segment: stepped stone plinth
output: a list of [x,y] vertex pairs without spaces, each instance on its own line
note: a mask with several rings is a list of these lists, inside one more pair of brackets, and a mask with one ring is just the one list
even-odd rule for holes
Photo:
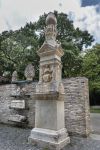
[[35,127],[31,132],[29,139],[29,142],[35,144],[39,145],[39,146],[44,148],[48,148],[52,150],[59,150],[64,147],[64,146],[70,142],[70,139],[67,133],[67,129],[65,129],[64,114],[64,89],[61,78],[62,70],[61,58],[64,54],[60,44],[56,39],[57,32],[56,25],[57,27],[57,22],[56,18],[53,13],[49,13],[47,17],[46,22],[47,25],[45,29],[45,40],[42,46],[38,51],[38,55],[40,56],[40,70],[39,81],[36,87],[36,92],[35,97],[36,101],[35,120]]

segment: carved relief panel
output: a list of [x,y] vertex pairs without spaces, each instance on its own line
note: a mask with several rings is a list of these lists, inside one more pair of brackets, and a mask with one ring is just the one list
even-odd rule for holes
[[53,70],[52,70],[50,65],[44,65],[42,68],[42,82],[45,82],[46,83],[51,81],[52,80],[52,76]]
[[52,71],[50,67],[50,65],[45,65],[44,69],[43,70],[42,78],[43,82],[50,82],[52,79]]

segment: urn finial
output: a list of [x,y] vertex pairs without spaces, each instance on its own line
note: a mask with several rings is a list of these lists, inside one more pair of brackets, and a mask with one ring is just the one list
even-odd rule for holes
[[57,28],[56,30],[57,20],[54,14],[50,12],[47,17],[46,19],[46,23],[45,34],[45,42],[49,44],[49,45],[56,46],[57,44],[56,38],[57,34]]
[[53,24],[51,25],[56,25],[57,24],[57,20],[55,16],[52,12],[50,12],[47,17],[46,20],[46,24],[47,26]]

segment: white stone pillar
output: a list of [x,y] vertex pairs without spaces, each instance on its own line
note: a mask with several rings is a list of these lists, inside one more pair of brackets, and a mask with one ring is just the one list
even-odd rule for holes
[[56,27],[57,21],[55,16],[51,13],[49,13],[47,17],[46,22],[47,26],[45,30],[45,41],[41,48],[39,49],[38,54],[40,57],[40,71],[39,82],[36,87],[36,93],[35,95],[36,99],[36,103],[35,122],[35,127],[31,132],[29,139],[29,142],[39,145],[41,147],[45,148],[47,147],[52,150],[59,150],[64,147],[64,146],[70,142],[70,138],[68,136],[67,131],[65,127],[64,116],[64,88],[61,79],[61,72],[62,67],[61,62],[61,58],[63,55],[63,51],[61,47],[61,44],[56,41],[56,33],[57,35]]

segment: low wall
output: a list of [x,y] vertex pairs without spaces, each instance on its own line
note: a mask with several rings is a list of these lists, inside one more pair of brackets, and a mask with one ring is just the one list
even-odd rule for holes
[[[88,81],[86,78],[82,78],[82,77],[80,78],[76,78],[64,79],[63,81],[65,89],[65,126],[70,134],[75,134],[87,136],[90,132],[90,122],[89,103]],[[23,91],[29,96],[24,96],[19,99],[23,99],[26,101],[27,107],[29,109],[22,110],[24,111],[19,111],[19,112],[13,109],[9,108],[10,104],[13,99],[16,99],[13,97],[11,97],[11,95],[14,91],[14,87],[16,90],[16,85],[9,84],[7,85],[1,85],[0,88],[0,122],[3,123],[9,124],[13,124],[13,122],[9,121],[9,116],[15,114],[20,113],[18,114],[23,115],[27,117],[28,122],[27,127],[34,127],[35,117],[35,101],[34,97],[35,89],[37,83],[35,82],[27,84],[26,83],[23,87]]]
[[0,122],[3,123],[8,123],[8,119],[9,115],[13,113],[13,110],[10,110],[9,108],[11,101],[10,92],[11,94],[11,84],[7,84],[9,85],[0,85]]

